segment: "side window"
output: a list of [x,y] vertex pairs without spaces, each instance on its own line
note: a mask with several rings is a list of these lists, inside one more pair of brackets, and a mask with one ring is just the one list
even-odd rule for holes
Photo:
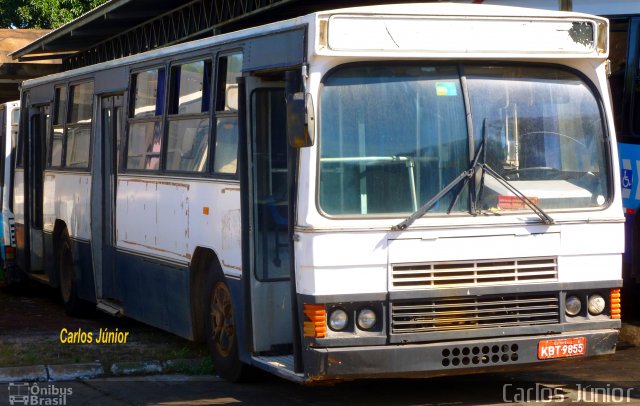
[[69,93],[70,104],[69,102],[68,120],[66,127],[66,144],[65,155],[66,167],[73,168],[88,168],[89,164],[91,132],[91,127],[93,107],[93,91],[94,87],[92,82],[87,82],[70,86]]
[[[27,134],[25,134],[27,125],[20,125],[19,130],[18,137],[16,141],[16,167],[20,168],[24,167],[25,151],[25,146],[26,138]],[[30,96],[29,92],[25,92],[22,98],[21,105],[28,106],[30,102]],[[19,118],[19,122],[24,123],[24,118],[21,116],[27,114],[28,109],[24,109],[24,111],[21,110],[21,114]]]
[[49,167],[62,167],[64,132],[65,114],[66,110],[67,100],[66,86],[57,86],[55,89],[53,119],[53,130],[51,138],[48,148],[49,152],[48,163]]
[[6,149],[6,138],[7,130],[6,132],[7,124],[7,119],[6,115],[7,111],[3,106],[0,110],[0,130],[1,128],[0,137],[0,186],[4,186],[5,182],[4,181],[5,170],[4,169],[5,165]]
[[207,167],[209,136],[209,118],[211,65],[211,61],[198,61],[172,66],[171,71],[171,89],[169,105],[167,146],[166,159],[166,169],[172,171],[195,172],[205,172]]
[[18,137],[19,124],[20,116],[20,108],[16,108],[12,111],[11,120],[11,155],[15,160],[16,153],[16,149]]
[[160,158],[162,139],[162,117],[164,106],[165,68],[158,68],[135,73],[131,76],[132,87],[129,117],[129,124],[126,163],[126,169],[143,170],[158,170],[160,166]]
[[214,167],[214,172],[220,174],[235,174],[237,170],[238,130],[238,117],[237,113],[238,103],[238,93],[237,78],[241,76],[242,62],[242,53],[235,53],[219,57],[218,61],[216,105],[216,121]]

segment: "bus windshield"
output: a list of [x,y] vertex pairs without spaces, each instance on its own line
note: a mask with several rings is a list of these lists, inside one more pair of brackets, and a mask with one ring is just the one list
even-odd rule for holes
[[[397,216],[413,212],[468,168],[474,151],[484,139],[485,147],[480,159],[544,210],[598,208],[609,200],[609,171],[602,113],[596,96],[581,78],[569,71],[549,66],[421,65],[365,65],[357,64],[337,69],[324,79],[321,97],[319,195],[319,208],[328,216]],[[493,212],[527,210],[526,205],[493,177],[484,176],[475,199],[469,199],[469,189],[465,188],[453,205],[450,198],[441,199],[428,213],[434,214],[469,212],[471,200],[477,200],[479,210]],[[468,93],[468,107],[463,90]]]

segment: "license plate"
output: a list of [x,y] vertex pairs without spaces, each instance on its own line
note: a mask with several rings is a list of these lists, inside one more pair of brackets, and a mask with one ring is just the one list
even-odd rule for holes
[[586,354],[586,337],[577,337],[575,338],[549,340],[543,340],[538,343],[538,360],[570,357],[579,356]]

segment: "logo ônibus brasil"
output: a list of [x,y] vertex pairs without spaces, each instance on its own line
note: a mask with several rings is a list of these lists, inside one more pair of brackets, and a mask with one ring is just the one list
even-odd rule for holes
[[69,397],[73,392],[72,388],[56,386],[55,384],[48,384],[43,386],[36,383],[9,383],[8,387],[9,401],[9,405],[30,405],[55,406],[66,405]]

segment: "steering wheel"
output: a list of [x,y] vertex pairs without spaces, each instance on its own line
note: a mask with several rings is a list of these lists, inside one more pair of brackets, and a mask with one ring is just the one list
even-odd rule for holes
[[[508,180],[527,179],[552,180],[561,179],[562,171],[556,168],[548,166],[534,166],[532,167],[528,167],[505,169],[503,174]],[[544,136],[551,135],[568,140],[573,144],[577,144],[576,148],[581,148],[582,150],[586,150],[586,145],[582,142],[572,137],[562,133],[547,131],[534,131],[528,133],[520,134],[518,138],[522,139],[532,136]]]

